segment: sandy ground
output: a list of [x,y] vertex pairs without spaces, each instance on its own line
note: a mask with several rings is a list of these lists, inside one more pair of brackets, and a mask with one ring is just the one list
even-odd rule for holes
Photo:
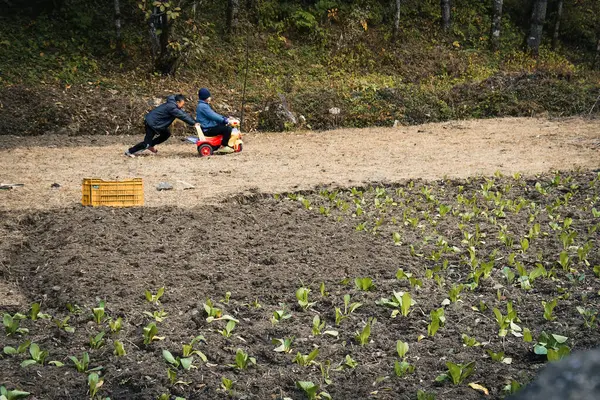
[[[575,119],[556,121],[541,119],[509,118],[504,119],[465,121],[396,128],[380,128],[315,132],[258,134],[246,135],[244,152],[238,154],[200,158],[196,156],[195,147],[175,138],[160,147],[159,155],[128,159],[121,154],[128,145],[140,138],[125,137],[111,140],[107,146],[42,147],[43,140],[28,139],[29,147],[19,147],[0,150],[0,181],[6,183],[24,183],[24,188],[0,191],[0,210],[49,209],[75,205],[81,201],[81,183],[83,178],[121,179],[135,177],[144,178],[146,206],[176,205],[185,207],[210,204],[234,194],[248,192],[277,192],[308,189],[324,184],[351,186],[370,181],[396,181],[407,178],[463,177],[497,172],[534,174],[557,169],[600,168],[600,125],[598,121]],[[175,190],[159,192],[155,186],[164,181],[173,184]],[[196,189],[184,190],[180,181],[191,183]],[[53,182],[61,185],[60,189],[50,189]]]

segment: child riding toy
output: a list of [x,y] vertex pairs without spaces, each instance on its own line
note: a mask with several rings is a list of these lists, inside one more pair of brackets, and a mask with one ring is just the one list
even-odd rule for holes
[[[196,128],[197,132],[197,137],[189,137],[186,139],[192,143],[196,144],[198,153],[200,157],[213,155],[223,143],[223,136],[219,135],[211,137],[204,136],[203,132],[201,127],[197,126]],[[230,140],[227,144],[229,147],[233,148],[234,152],[241,152],[243,147],[242,136],[239,129],[240,121],[231,117],[229,120],[229,125],[233,128]]]

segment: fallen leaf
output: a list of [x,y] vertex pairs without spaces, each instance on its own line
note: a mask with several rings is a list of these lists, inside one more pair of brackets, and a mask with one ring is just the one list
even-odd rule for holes
[[469,383],[468,386],[476,390],[478,390],[482,392],[486,395],[489,395],[489,393],[488,389],[483,386],[473,382],[471,383]]

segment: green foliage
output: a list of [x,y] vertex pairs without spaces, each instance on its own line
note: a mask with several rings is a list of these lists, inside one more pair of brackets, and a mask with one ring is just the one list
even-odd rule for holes
[[273,312],[273,316],[271,317],[271,321],[273,325],[274,325],[284,320],[288,319],[292,317],[292,314],[287,311],[285,305],[286,304],[280,304],[281,309]]
[[556,307],[558,303],[558,299],[554,299],[550,302],[542,301],[542,304],[544,309],[544,313],[543,315],[545,320],[550,321],[552,321],[556,319],[553,313],[554,308]]
[[24,328],[20,328],[20,321],[27,318],[25,315],[16,312],[13,316],[8,313],[4,313],[3,318],[3,324],[5,331],[8,337],[15,334],[15,333],[24,334],[28,333],[28,329]]
[[376,318],[369,318],[362,330],[360,332],[356,332],[355,337],[355,338],[360,345],[363,346],[369,343],[369,339],[371,334],[372,325],[376,322]]
[[297,387],[302,390],[307,397],[308,400],[331,400],[331,396],[325,392],[319,392],[320,389],[319,386],[309,381],[297,381],[296,384]]
[[563,335],[549,334],[543,331],[538,338],[537,342],[534,347],[534,353],[540,355],[546,355],[549,362],[550,361],[556,361],[570,354],[570,348],[564,343],[569,339]]
[[119,317],[115,320],[109,320],[109,326],[111,333],[119,333],[122,328],[122,319],[123,318]]
[[95,398],[98,392],[103,383],[103,378],[99,378],[101,377],[96,373],[91,373],[88,377],[88,383],[90,398],[93,399]]
[[156,294],[153,294],[148,290],[145,291],[145,297],[147,301],[156,305],[160,305],[160,299],[164,294],[165,291],[165,287],[161,287],[157,292]]
[[113,350],[114,355],[119,356],[117,357],[125,356],[126,354],[123,343],[117,340],[116,339],[113,343],[114,347],[114,352]]
[[34,364],[38,364],[43,365],[48,355],[48,351],[42,351],[39,346],[35,343],[31,343],[29,347],[29,351],[31,358],[26,360],[21,363],[21,367],[25,368],[26,367]]
[[251,357],[245,352],[241,349],[239,347],[236,351],[235,364],[231,365],[233,367],[238,369],[243,370],[247,369],[250,365],[256,365],[256,359],[253,357]]
[[25,353],[29,347],[29,346],[31,342],[28,340],[23,343],[16,348],[9,346],[5,346],[3,349],[4,354],[9,355],[13,355]]
[[443,374],[437,377],[435,381],[443,381],[450,378],[453,384],[457,385],[461,383],[473,373],[475,369],[475,361],[465,364],[456,364],[448,361],[446,364],[448,370],[447,374]]
[[365,291],[369,291],[373,289],[374,287],[372,279],[368,277],[364,277],[366,278],[355,278],[355,285],[358,290]]
[[311,291],[309,288],[304,287],[300,287],[296,292],[296,296],[298,303],[305,311],[316,304],[316,302],[309,302],[308,300],[308,296]]
[[98,349],[101,347],[105,344],[104,337],[106,332],[104,331],[103,331],[97,334],[97,335],[90,338],[90,347],[93,349]]
[[395,292],[394,290],[392,298],[382,298],[375,303],[378,305],[386,306],[388,307],[395,308],[391,315],[392,318],[396,317],[401,312],[403,316],[407,316],[411,311],[411,307],[417,303],[408,292]]
[[9,390],[4,386],[0,386],[0,400],[13,400],[22,399],[28,397],[31,393],[14,389],[15,390]]
[[313,360],[315,360],[319,353],[319,349],[315,347],[315,349],[306,355],[301,354],[303,353],[298,352],[295,357],[293,361],[294,362],[301,366],[308,366],[317,363]]
[[93,319],[97,324],[101,324],[103,321],[105,317],[105,302],[101,301],[97,307],[93,308],[92,309],[93,315]]
[[276,352],[291,353],[291,347],[294,340],[294,336],[290,338],[278,339],[272,339],[272,343],[274,344],[278,344],[280,345],[273,350]]
[[144,340],[143,343],[147,345],[157,340],[164,340],[164,337],[157,336],[158,334],[158,329],[155,323],[153,322],[144,327],[143,330],[143,336]]
[[432,310],[430,314],[431,321],[428,325],[428,336],[433,337],[437,332],[440,327],[444,325],[445,320],[444,309],[439,307],[437,310]]
[[180,367],[188,372],[191,368],[195,368],[193,365],[193,356],[187,357],[174,357],[170,351],[163,349],[162,353],[163,357],[167,363],[173,365],[176,369]]

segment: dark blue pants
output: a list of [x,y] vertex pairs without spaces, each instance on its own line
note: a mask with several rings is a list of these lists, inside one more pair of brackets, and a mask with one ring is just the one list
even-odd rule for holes
[[166,141],[171,135],[171,133],[168,128],[162,129],[156,129],[152,127],[147,124],[145,124],[146,135],[145,136],[144,141],[137,144],[129,149],[129,153],[133,154],[137,152],[162,143]]
[[223,135],[222,145],[227,146],[231,136],[232,131],[232,127],[225,125],[217,125],[217,126],[205,129],[203,129],[204,136],[212,137],[220,135]]

